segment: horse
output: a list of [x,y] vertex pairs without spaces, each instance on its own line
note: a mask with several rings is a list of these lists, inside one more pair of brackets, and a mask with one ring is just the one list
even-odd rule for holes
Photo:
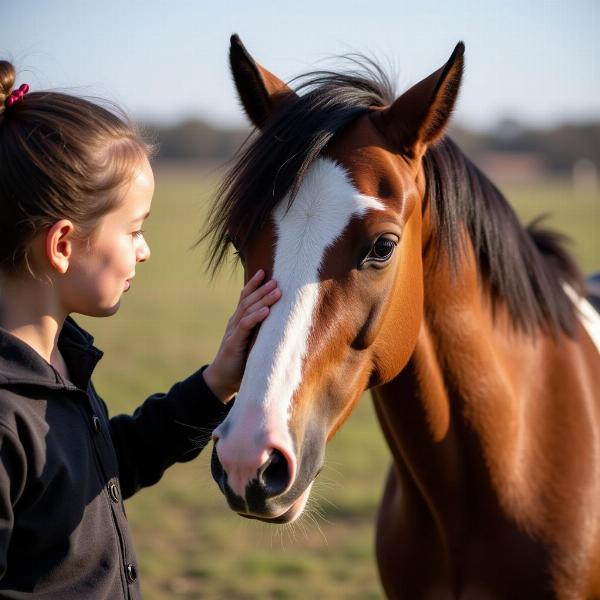
[[459,91],[464,63],[464,43],[458,43],[446,64],[398,96],[376,61],[349,57],[363,66],[350,72],[316,71],[293,88],[254,60],[236,35],[231,38],[230,66],[241,104],[255,129],[222,182],[206,233],[211,241],[209,267],[216,271],[234,247],[247,278],[261,267],[277,281],[283,295],[253,337],[240,390],[226,419],[213,431],[212,474],[232,510],[242,516],[276,524],[292,522],[304,511],[315,477],[323,467],[326,444],[340,428],[365,390],[371,390],[378,420],[393,459],[377,516],[376,557],[385,595],[395,599],[536,599],[587,600],[600,599],[600,338],[597,315],[584,298],[585,284],[561,237],[536,222],[524,228],[502,194],[445,133]]

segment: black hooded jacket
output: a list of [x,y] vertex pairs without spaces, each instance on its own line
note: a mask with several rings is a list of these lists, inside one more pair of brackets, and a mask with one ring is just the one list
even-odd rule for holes
[[208,440],[197,432],[214,428],[224,417],[228,409],[211,393],[204,381],[201,370],[173,386],[168,393],[151,395],[131,416],[121,415],[109,419],[106,407],[91,383],[91,374],[102,353],[93,346],[93,339],[69,318],[64,324],[59,340],[59,348],[66,362],[72,381],[65,381],[55,369],[24,342],[0,328],[0,598],[20,599],[31,598],[52,600],[141,598],[137,564],[122,502],[141,488],[156,483],[171,464],[190,460],[197,456]]

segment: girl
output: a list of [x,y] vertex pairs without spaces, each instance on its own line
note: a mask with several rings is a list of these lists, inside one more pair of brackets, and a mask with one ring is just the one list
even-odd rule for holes
[[167,466],[194,458],[201,450],[192,427],[212,428],[222,420],[241,380],[250,333],[266,316],[281,294],[274,280],[263,284],[264,273],[260,270],[244,288],[214,361],[164,393],[151,396],[130,416],[109,417],[89,378],[102,353],[93,346],[93,339],[70,318],[71,313],[108,317],[118,310],[122,294],[131,287],[137,264],[151,257],[140,227],[150,211],[154,182],[148,158],[150,150],[131,125],[108,110],[83,99],[53,92],[28,93],[27,84],[14,91],[15,71],[11,64],[0,60],[0,598],[41,598],[66,600],[74,598],[140,598],[136,561],[122,500],[159,480]]

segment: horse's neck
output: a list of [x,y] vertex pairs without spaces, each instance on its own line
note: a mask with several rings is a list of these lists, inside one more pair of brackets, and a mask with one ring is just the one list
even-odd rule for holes
[[497,304],[494,317],[490,301],[481,289],[473,255],[469,255],[459,274],[452,275],[438,267],[425,279],[425,306],[424,317],[415,350],[407,367],[391,382],[376,391],[379,418],[397,463],[405,463],[423,490],[432,495],[429,501],[442,507],[451,496],[450,506],[461,504],[460,495],[475,478],[480,479],[479,489],[507,495],[500,502],[512,503],[522,491],[521,481],[529,476],[527,464],[522,464],[532,413],[528,412],[525,402],[538,400],[544,389],[538,378],[540,365],[552,352],[549,339],[542,335],[534,337],[515,331],[501,302]]
[[502,302],[497,301],[493,315],[490,299],[481,289],[472,254],[455,280],[438,268],[425,277],[425,311],[417,342],[409,363],[397,377],[374,391],[376,410],[394,459],[396,485],[387,485],[387,516],[401,524],[431,520],[449,556],[464,557],[469,540],[488,541],[507,552],[519,541],[530,550],[534,540],[543,540],[543,544],[568,558],[580,554],[580,563],[568,566],[568,581],[576,581],[586,569],[586,559],[600,543],[600,522],[589,508],[597,506],[600,483],[600,401],[600,358],[580,326],[578,340],[564,336],[557,340],[540,332],[533,337],[516,331]]

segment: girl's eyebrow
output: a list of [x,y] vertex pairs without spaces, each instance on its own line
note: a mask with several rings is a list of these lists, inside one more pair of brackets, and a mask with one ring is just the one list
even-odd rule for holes
[[136,222],[145,220],[147,218],[150,216],[150,210],[143,215],[141,215],[137,217],[130,221],[130,224],[136,223]]

